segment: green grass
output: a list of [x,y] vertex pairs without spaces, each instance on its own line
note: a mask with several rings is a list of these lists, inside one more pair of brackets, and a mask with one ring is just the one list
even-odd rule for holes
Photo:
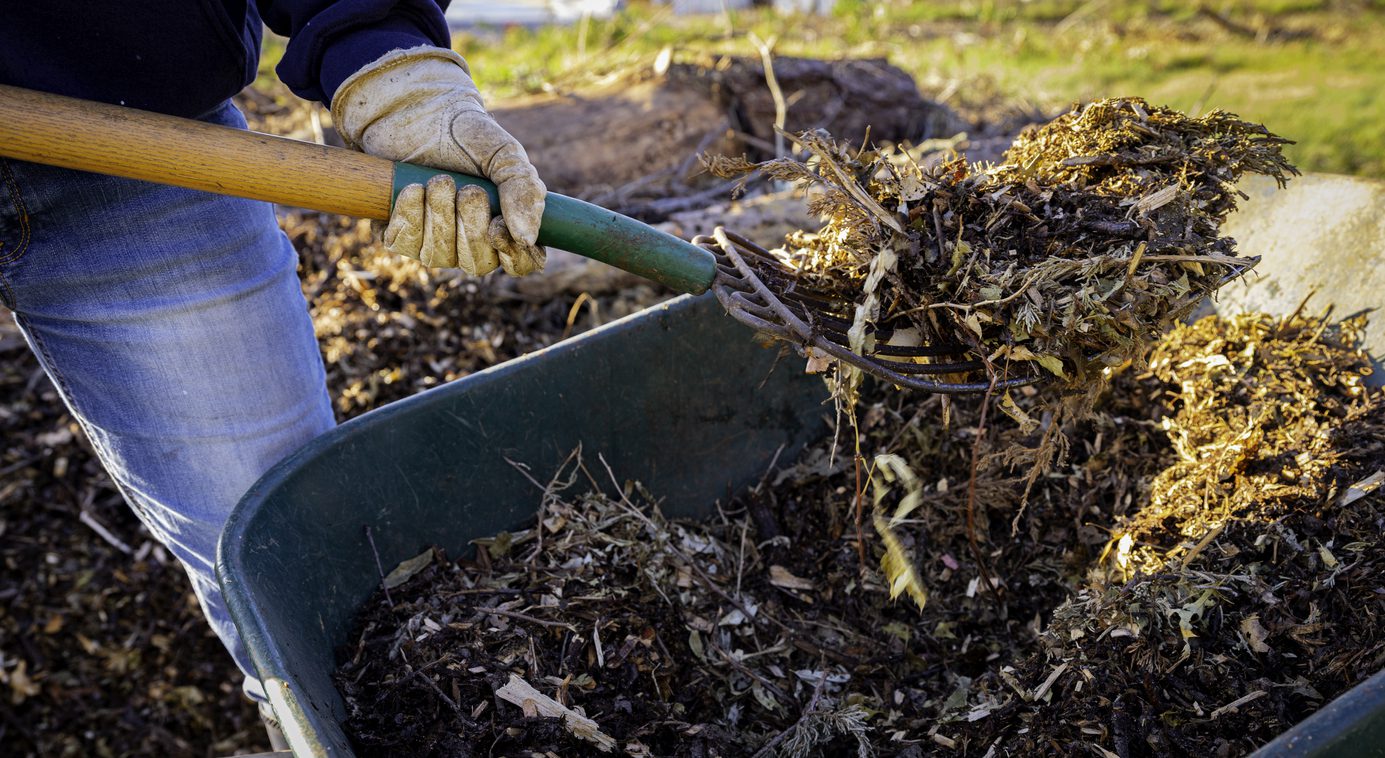
[[1288,151],[1302,169],[1385,177],[1385,11],[1385,1],[1336,0],[1213,0],[1205,5],[1247,29],[1269,28],[1273,32],[1262,40],[1230,33],[1200,12],[1196,0],[1137,3],[1108,0],[949,0],[913,3],[843,0],[832,19],[781,18],[768,11],[736,13],[729,17],[675,18],[662,9],[642,4],[610,21],[566,28],[495,30],[457,36],[456,43],[490,96],[505,97],[575,80],[582,73],[648,60],[665,45],[684,55],[697,51],[754,52],[748,33],[774,39],[777,53],[816,56],[885,56],[915,76],[926,94],[947,93],[962,108],[997,97],[1054,111],[1074,101],[1129,94],[1192,112],[1222,107],[1297,141]]

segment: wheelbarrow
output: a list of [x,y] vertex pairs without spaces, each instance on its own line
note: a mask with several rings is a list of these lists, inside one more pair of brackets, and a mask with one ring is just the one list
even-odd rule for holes
[[[578,337],[366,414],[302,448],[268,473],[240,502],[222,536],[217,570],[230,608],[296,756],[349,756],[353,753],[342,727],[346,709],[331,680],[335,648],[348,640],[354,616],[381,580],[365,528],[369,526],[380,562],[388,568],[436,544],[452,555],[466,554],[471,540],[516,527],[535,516],[539,495],[515,462],[539,472],[554,470],[578,445],[589,459],[600,455],[618,475],[643,482],[673,516],[708,516],[717,500],[759,481],[773,462],[788,464],[803,447],[829,433],[823,386],[761,345],[705,296],[680,298]],[[1247,187],[1253,198],[1232,224],[1236,237],[1284,241],[1289,251],[1261,249],[1268,274],[1223,298],[1236,306],[1289,312],[1315,287],[1319,306],[1335,300],[1340,316],[1376,304],[1385,288],[1385,271],[1373,264],[1385,249],[1385,185],[1341,177],[1308,176],[1284,191],[1260,183]],[[1385,752],[1385,677],[1384,671],[1343,695],[1260,751],[1259,755],[1360,756]],[[1369,336],[1376,356],[1385,354],[1380,325]],[[1320,216],[1316,224],[1301,218],[1305,202]]]

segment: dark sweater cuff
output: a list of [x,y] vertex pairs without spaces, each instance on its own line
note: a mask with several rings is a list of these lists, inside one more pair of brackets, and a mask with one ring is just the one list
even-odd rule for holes
[[[321,14],[291,38],[283,58],[276,69],[281,79],[300,97],[329,105],[338,87],[355,72],[391,50],[430,45],[446,48],[450,46],[450,35],[441,11],[431,0],[395,3],[388,0],[359,0],[355,3],[343,2]],[[372,18],[356,5],[375,6],[380,15]]]
[[440,40],[425,33],[422,29],[403,19],[393,19],[388,22],[371,28],[350,32],[334,40],[323,56],[319,78],[323,95],[322,101],[330,106],[331,100],[341,83],[365,66],[392,50],[413,48],[424,45],[448,46],[449,42],[446,38]]

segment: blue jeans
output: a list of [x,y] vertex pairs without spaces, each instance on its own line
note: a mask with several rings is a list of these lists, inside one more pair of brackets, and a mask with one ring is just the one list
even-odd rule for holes
[[[213,572],[218,535],[233,506],[256,479],[282,457],[334,425],[322,361],[296,273],[297,255],[278,227],[270,204],[0,159],[0,296],[131,508],[184,565],[207,618],[247,677],[246,692],[262,700],[254,669],[227,612]],[[229,102],[202,120],[245,128],[242,116]]]

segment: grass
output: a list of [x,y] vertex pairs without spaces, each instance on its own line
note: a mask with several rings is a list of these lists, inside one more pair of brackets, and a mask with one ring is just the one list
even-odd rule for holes
[[1288,153],[1305,170],[1385,177],[1385,45],[1385,1],[1245,0],[1200,4],[1194,0],[1136,3],[1113,0],[945,0],[913,3],[842,0],[832,18],[783,17],[766,10],[696,18],[675,18],[663,8],[640,3],[611,20],[564,28],[481,30],[456,35],[456,47],[467,57],[484,89],[494,98],[539,91],[587,72],[648,60],[666,45],[681,55],[698,51],[755,52],[749,33],[774,41],[777,54],[818,56],[884,56],[914,75],[927,95],[940,96],[962,108],[999,99],[1053,112],[1075,101],[1115,95],[1135,95],[1191,112],[1222,107],[1298,141]]

